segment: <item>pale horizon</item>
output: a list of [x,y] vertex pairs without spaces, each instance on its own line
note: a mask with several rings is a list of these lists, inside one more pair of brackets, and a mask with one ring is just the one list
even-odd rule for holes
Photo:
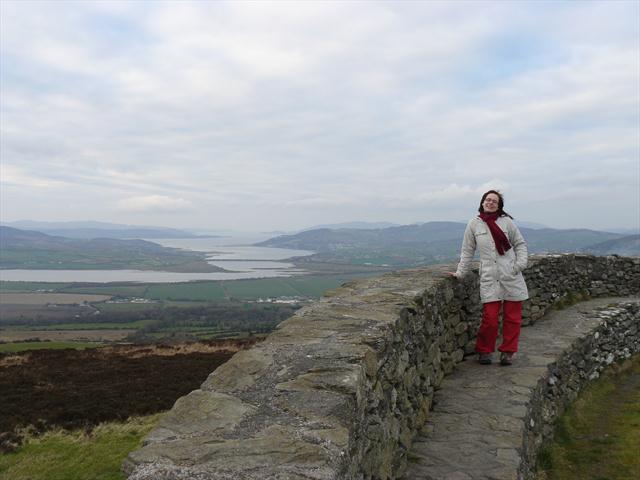
[[[26,222],[59,224],[86,223],[99,223],[121,225],[130,227],[151,228],[172,228],[193,233],[226,233],[249,234],[290,234],[328,225],[333,226],[340,226],[345,224],[360,223],[375,225],[388,223],[394,226],[403,226],[418,225],[433,222],[450,222],[466,224],[469,220],[459,219],[435,220],[420,221],[407,223],[390,222],[385,220],[367,222],[358,220],[317,224],[303,225],[296,228],[286,229],[248,229],[238,228],[234,229],[199,226],[184,226],[180,227],[158,224],[131,224],[115,222],[108,222],[93,220],[74,220],[64,221],[46,220],[21,219],[14,221],[1,221],[0,225],[5,225],[27,230],[21,226],[15,227],[14,223]],[[620,232],[625,232],[629,234],[640,234],[640,230],[636,227],[614,227],[610,229],[603,229],[584,227],[576,227],[556,226],[529,221],[525,219],[514,219],[515,223],[521,227],[532,228],[571,229],[583,229],[613,233]],[[373,226],[369,228],[387,228]]]

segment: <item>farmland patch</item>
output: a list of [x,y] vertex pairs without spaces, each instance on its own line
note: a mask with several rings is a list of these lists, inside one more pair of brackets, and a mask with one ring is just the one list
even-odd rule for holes
[[116,328],[106,329],[88,329],[80,330],[76,329],[68,330],[30,330],[12,329],[0,329],[0,341],[7,342],[19,342],[34,339],[41,341],[64,342],[76,341],[85,342],[111,342],[124,340],[129,334],[134,333],[137,329],[120,329]]
[[50,304],[69,305],[105,301],[110,299],[111,295],[81,294],[53,293],[0,293],[0,303],[4,304],[25,305],[45,305]]

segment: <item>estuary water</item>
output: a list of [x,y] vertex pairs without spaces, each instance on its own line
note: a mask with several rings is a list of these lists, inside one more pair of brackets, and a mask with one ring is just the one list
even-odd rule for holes
[[155,239],[149,240],[164,246],[208,253],[207,262],[230,272],[193,273],[129,270],[32,270],[22,269],[0,270],[0,280],[15,281],[73,282],[137,282],[152,283],[183,282],[197,280],[226,280],[277,277],[284,277],[304,273],[291,263],[280,261],[291,257],[311,255],[311,251],[251,246],[250,244],[269,237],[245,236],[247,237],[225,237],[174,239]]

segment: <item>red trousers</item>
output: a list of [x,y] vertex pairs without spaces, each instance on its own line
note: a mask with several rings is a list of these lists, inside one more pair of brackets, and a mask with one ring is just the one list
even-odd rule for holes
[[483,318],[477,335],[476,346],[476,352],[481,353],[494,353],[499,327],[499,314],[502,306],[503,311],[502,342],[498,350],[502,352],[507,352],[509,353],[518,351],[518,341],[520,333],[522,320],[522,303],[519,301],[496,301],[483,304]]

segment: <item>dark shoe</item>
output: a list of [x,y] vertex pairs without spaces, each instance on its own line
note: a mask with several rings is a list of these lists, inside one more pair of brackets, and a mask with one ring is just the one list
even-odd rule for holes
[[515,355],[515,352],[503,352],[501,353],[500,364],[503,366],[509,366],[513,364],[513,359]]
[[483,365],[490,365],[492,362],[492,354],[490,353],[480,353],[479,355],[478,362]]

